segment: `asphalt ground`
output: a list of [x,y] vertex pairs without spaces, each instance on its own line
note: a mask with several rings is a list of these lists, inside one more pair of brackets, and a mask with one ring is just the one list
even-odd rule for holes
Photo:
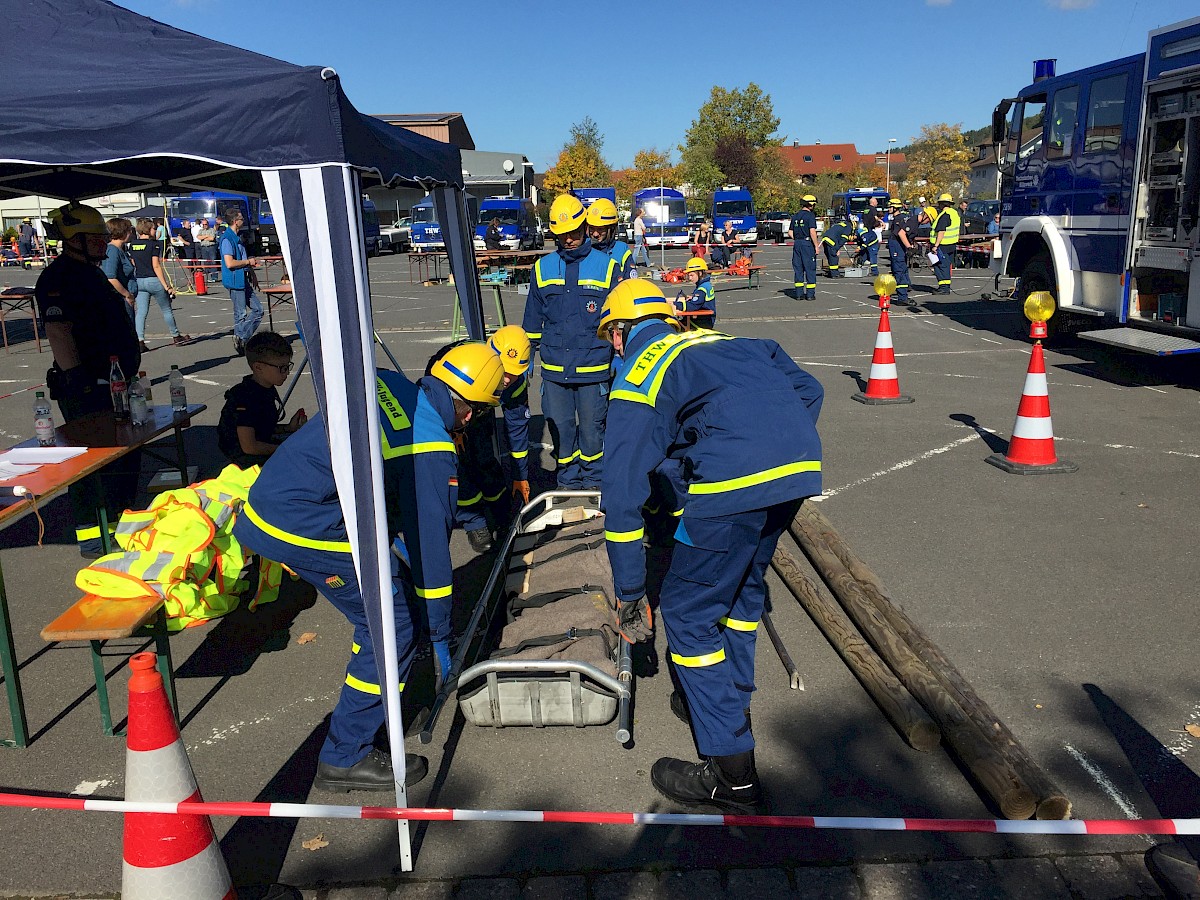
[[[1039,477],[1008,476],[983,460],[1006,445],[1029,361],[1028,326],[1014,303],[980,300],[993,284],[986,272],[957,271],[953,297],[933,296],[929,269],[916,272],[918,308],[891,312],[902,391],[916,398],[912,405],[873,407],[851,401],[869,372],[878,319],[869,279],[819,280],[816,302],[790,300],[790,248],[765,246],[762,287],[718,286],[719,327],[734,334],[774,339],[823,383],[824,498],[821,509],[1073,801],[1076,818],[1200,816],[1200,782],[1189,765],[1196,743],[1184,727],[1200,720],[1194,677],[1198,387],[1195,365],[1123,355],[1086,342],[1046,351],[1058,454],[1080,465],[1076,474]],[[185,743],[206,799],[384,803],[387,795],[325,795],[310,789],[325,720],[342,682],[351,631],[332,606],[294,586],[276,603],[172,638]],[[760,647],[754,717],[760,769],[777,812],[790,814],[988,818],[998,815],[946,752],[918,753],[905,745],[807,617],[771,573],[774,618],[803,674],[806,690],[795,693],[767,641]],[[417,878],[939,860],[1140,852],[1152,843],[1146,837],[1038,837],[647,827],[437,823],[413,827]],[[612,727],[490,730],[443,715],[431,746],[409,745],[430,757],[431,776],[408,794],[413,805],[534,809],[671,810],[649,785],[648,770],[660,755],[692,756],[691,735],[668,711],[669,679],[661,666],[638,678],[634,743],[620,747]],[[123,741],[102,735],[85,645],[44,645],[37,632],[77,597],[69,510],[61,500],[42,509],[47,531],[41,548],[32,516],[0,533],[4,569],[33,740],[27,750],[0,750],[0,789],[123,796]],[[236,882],[283,881],[303,886],[382,882],[400,876],[394,822],[220,819],[215,822]],[[110,894],[120,887],[121,824],[113,814],[2,810],[0,895]],[[214,431],[223,393],[248,371],[232,353],[229,299],[220,287],[204,298],[180,297],[176,317],[197,343],[171,348],[155,311],[144,367],[160,382],[175,363],[187,374],[190,401],[209,404],[187,435],[203,475],[218,467]],[[377,330],[410,376],[448,336],[452,287],[411,285],[405,256],[370,261]],[[27,328],[10,319],[10,352],[0,354],[0,439],[11,444],[32,434],[32,385],[41,381],[51,356],[36,353]],[[456,531],[453,547],[462,597],[487,569]],[[109,683],[118,719],[124,709],[127,645],[110,648]],[[404,696],[411,714],[429,702],[430,663],[424,659]],[[317,408],[307,374],[288,406]],[[508,318],[520,322],[522,296],[505,288]],[[3,283],[32,283],[37,273],[4,268]],[[277,309],[276,329],[292,334],[290,307]],[[550,485],[548,452],[534,488]],[[320,834],[328,845],[311,852],[300,844]]]

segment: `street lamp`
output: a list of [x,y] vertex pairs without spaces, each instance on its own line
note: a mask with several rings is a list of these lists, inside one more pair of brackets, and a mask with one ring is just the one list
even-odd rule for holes
[[889,144],[886,156],[886,189],[889,194],[891,193],[890,176],[890,154],[892,150],[891,145],[897,143],[897,139],[889,139]]

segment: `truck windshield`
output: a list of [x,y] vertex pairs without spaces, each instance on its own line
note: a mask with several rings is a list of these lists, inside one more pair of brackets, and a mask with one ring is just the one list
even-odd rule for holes
[[1009,126],[1002,171],[1007,175],[1012,172],[1018,160],[1025,160],[1037,153],[1042,147],[1043,131],[1045,112],[1045,97],[1038,99],[1027,99],[1022,103],[1015,104]]
[[679,198],[666,198],[661,201],[657,199],[647,201],[643,204],[648,218],[652,223],[667,222],[673,220],[686,220],[686,200]]
[[412,217],[413,223],[432,223],[436,221],[433,207],[415,207],[411,209]]
[[268,217],[272,216],[270,201],[266,199],[262,199],[260,202],[259,212],[260,210],[260,217]]
[[215,216],[216,212],[215,200],[200,198],[176,198],[171,200],[169,204],[171,218],[192,219],[206,217],[211,218]]
[[730,216],[746,216],[753,215],[754,211],[752,201],[748,200],[724,200],[714,202],[713,211],[714,215]]
[[518,211],[510,208],[490,209],[480,209],[480,224],[486,225],[490,225],[493,218],[499,220],[500,226],[516,226],[518,223]]

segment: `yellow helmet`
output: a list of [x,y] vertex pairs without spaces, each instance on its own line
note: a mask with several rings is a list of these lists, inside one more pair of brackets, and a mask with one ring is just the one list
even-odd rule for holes
[[684,269],[686,273],[697,272],[708,272],[708,267],[706,261],[702,258],[694,256],[686,262]]
[[618,221],[618,212],[614,203],[606,198],[601,197],[594,200],[587,210],[586,219],[588,225],[598,227],[606,227],[616,225]]
[[50,212],[50,221],[57,229],[63,240],[68,240],[80,234],[93,234],[107,237],[108,233],[104,218],[98,210],[86,205],[75,203],[69,203]]
[[574,194],[564,193],[555,198],[550,209],[550,231],[557,235],[569,234],[585,224],[586,212],[582,203]]
[[597,334],[601,339],[607,339],[610,327],[615,323],[632,323],[651,316],[664,316],[674,327],[679,328],[674,309],[657,286],[647,279],[625,279],[609,292],[602,309]]
[[817,198],[813,195],[807,194],[802,197],[802,202],[807,203],[817,203]]
[[902,208],[904,205],[903,201],[898,198],[891,198],[888,203],[889,207],[896,208]]
[[950,193],[946,192],[941,194],[938,198],[938,202],[941,203],[942,202],[953,203],[953,198]]
[[451,348],[432,365],[431,374],[445,384],[463,399],[472,403],[481,403],[494,406],[499,404],[499,395],[504,371],[500,356],[490,347],[480,342],[467,342]]
[[504,371],[511,375],[520,375],[527,371],[531,358],[531,343],[524,329],[517,325],[507,325],[494,332],[487,345],[500,356]]

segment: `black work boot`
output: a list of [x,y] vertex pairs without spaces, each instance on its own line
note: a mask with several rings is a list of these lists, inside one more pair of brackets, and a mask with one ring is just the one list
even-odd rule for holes
[[[390,754],[374,748],[362,760],[350,767],[338,767],[319,761],[313,784],[314,788],[328,792],[371,791],[386,791],[394,789],[394,777]],[[427,773],[428,765],[426,758],[412,754],[406,754],[405,784],[410,787],[421,781]]]
[[493,540],[489,529],[485,527],[480,529],[469,530],[466,532],[469,543],[472,549],[477,553],[481,554],[489,552],[493,546]]
[[767,807],[762,787],[754,766],[753,750],[727,756],[713,757],[702,763],[693,763],[671,758],[660,758],[651,769],[651,781],[656,790],[667,798],[684,805],[714,807],[731,814],[746,815],[766,815]]

